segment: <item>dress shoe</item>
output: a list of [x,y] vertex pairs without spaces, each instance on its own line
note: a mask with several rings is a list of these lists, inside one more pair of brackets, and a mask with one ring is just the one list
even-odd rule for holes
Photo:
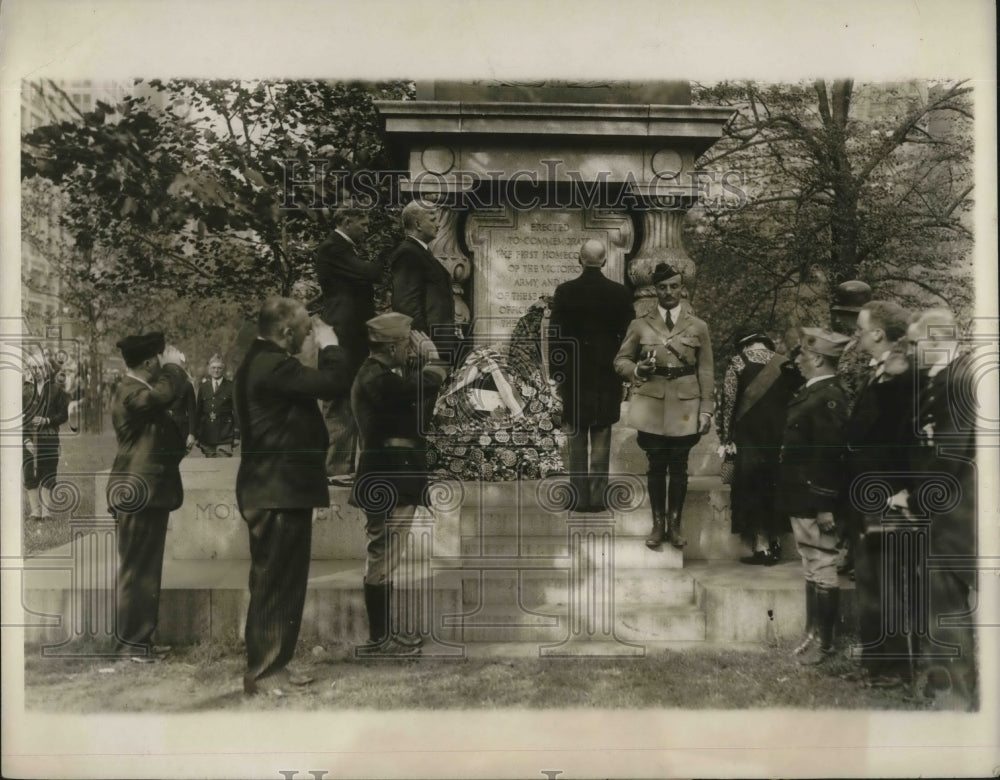
[[265,677],[254,680],[244,679],[244,693],[251,696],[263,693],[277,697],[286,697],[300,692],[303,687],[313,682],[315,678],[299,673],[292,673],[286,668]]
[[761,550],[757,550],[748,556],[743,556],[739,559],[741,563],[749,565],[766,565],[768,558],[768,552]]
[[389,637],[381,642],[362,645],[355,648],[355,658],[391,658],[420,656],[421,652],[420,646],[403,644],[393,637]]
[[835,649],[831,647],[827,648],[822,647],[818,641],[814,641],[801,655],[798,656],[797,663],[801,665],[818,665],[824,663],[835,655]]
[[172,651],[172,647],[163,645],[149,645],[144,648],[141,647],[131,648],[126,651],[127,656],[130,661],[134,663],[145,664],[152,664],[161,660]]
[[328,485],[340,487],[352,487],[355,482],[355,474],[347,474],[345,475],[337,475],[328,477],[327,480]]

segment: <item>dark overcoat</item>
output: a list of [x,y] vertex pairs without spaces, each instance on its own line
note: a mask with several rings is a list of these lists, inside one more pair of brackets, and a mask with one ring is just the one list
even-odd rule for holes
[[325,461],[329,443],[327,430],[316,399],[333,400],[346,397],[350,387],[349,361],[344,350],[338,346],[327,347],[320,351],[317,369],[307,367],[273,342],[259,338],[253,343],[235,375],[235,404],[242,437],[242,454],[236,483],[237,503],[240,509],[290,509],[329,506]]
[[189,378],[179,366],[168,364],[163,366],[155,381],[150,386],[128,375],[122,378],[111,406],[112,420],[118,444],[118,451],[112,466],[107,490],[108,506],[113,511],[132,515],[145,508],[176,510],[183,503],[183,489],[178,466],[186,451],[184,438],[168,411],[170,404],[181,394]]
[[[407,237],[394,249],[388,261],[392,272],[392,309],[412,317],[412,328],[430,336],[438,347],[451,347],[454,335],[455,313],[450,274],[431,252],[411,237]],[[446,332],[442,334],[439,328],[443,328]]]
[[170,415],[177,425],[181,434],[185,439],[189,435],[196,436],[197,410],[196,394],[193,386],[190,381],[187,381],[182,392],[173,402],[168,409]]
[[315,269],[322,292],[321,319],[334,328],[340,344],[346,351],[356,370],[368,353],[367,333],[365,323],[375,316],[374,299],[374,285],[380,280],[381,268],[377,263],[367,261],[358,255],[356,246],[336,231],[331,237],[316,249]]
[[790,517],[815,518],[819,512],[837,512],[843,500],[846,483],[844,456],[846,440],[847,405],[844,391],[834,376],[828,376],[798,390],[789,403],[781,450],[778,489],[778,509]]
[[976,385],[981,367],[996,359],[971,352],[960,356],[932,378],[926,370],[918,374],[916,430],[919,444],[912,449],[911,470],[914,474],[909,500],[911,511],[918,517],[930,517],[931,553],[935,556],[948,556],[944,564],[972,587],[975,583],[975,572],[972,563],[977,551],[977,493],[976,430],[977,426]]
[[[61,386],[50,380],[45,382],[40,392],[32,382],[24,383],[22,396],[24,417],[22,430],[24,440],[33,442],[35,453],[29,452],[27,448],[23,448],[24,464],[24,478],[26,487],[34,488],[57,472],[60,449],[59,427],[68,421],[69,396]],[[38,426],[34,425],[33,420],[37,417],[45,418],[46,422]]]
[[597,267],[584,268],[580,276],[556,287],[551,308],[550,324],[554,329],[550,348],[561,349],[568,358],[555,372],[562,378],[557,384],[563,401],[564,419],[574,427],[608,426],[619,420],[623,379],[615,372],[614,361],[634,314],[631,292],[623,285],[606,278]]

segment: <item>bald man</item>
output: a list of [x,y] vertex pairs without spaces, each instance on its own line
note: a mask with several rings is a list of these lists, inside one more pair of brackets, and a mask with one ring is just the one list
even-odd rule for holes
[[568,455],[572,493],[570,511],[599,512],[606,510],[605,496],[609,474],[611,425],[619,420],[622,395],[622,381],[615,372],[614,359],[634,314],[631,292],[623,285],[607,279],[601,271],[607,260],[605,244],[595,239],[589,239],[582,245],[579,256],[582,273],[577,278],[557,286],[552,303],[550,324],[556,329],[550,343],[570,341],[569,359],[562,374],[556,378],[564,406],[563,429],[568,435]]
[[392,276],[392,310],[409,316],[412,320],[412,329],[423,332],[433,340],[442,358],[454,365],[456,361],[457,337],[454,302],[450,274],[429,249],[429,243],[437,234],[437,209],[418,200],[405,205],[401,217],[405,238],[394,250],[389,259]]

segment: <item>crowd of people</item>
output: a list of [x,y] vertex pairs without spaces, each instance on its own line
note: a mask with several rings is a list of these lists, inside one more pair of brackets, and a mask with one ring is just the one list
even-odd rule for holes
[[[381,268],[360,255],[368,216],[348,203],[335,213],[336,230],[316,252],[316,269],[323,295],[313,313],[293,298],[271,298],[259,310],[258,336],[229,383],[217,355],[196,394],[181,353],[157,334],[130,336],[118,343],[128,369],[117,390],[111,410],[119,446],[107,499],[119,523],[118,637],[127,656],[149,662],[168,650],[153,644],[167,515],[183,500],[178,464],[196,442],[207,457],[231,455],[238,437],[242,445],[235,495],[250,536],[251,562],[244,690],[282,692],[311,681],[289,668],[302,619],[310,554],[312,510],[329,505],[329,484],[351,487],[351,502],[365,513],[368,544],[363,586],[370,635],[359,656],[418,655],[422,638],[391,631],[394,562],[387,545],[388,526],[406,522],[426,500],[433,471],[469,478],[535,477],[568,470],[570,512],[607,513],[611,426],[619,420],[624,385],[630,398],[626,421],[646,457],[651,529],[645,545],[685,547],[682,525],[690,450],[717,423],[732,493],[732,531],[747,538],[746,565],[773,565],[782,559],[781,538],[791,531],[804,570],[806,633],[793,652],[804,665],[822,664],[835,653],[841,576],[854,569],[864,677],[871,685],[900,685],[920,668],[926,694],[971,708],[975,701],[975,640],[968,614],[975,589],[975,415],[955,402],[974,397],[970,367],[950,311],[907,312],[893,302],[873,300],[869,286],[856,280],[839,286],[828,325],[801,328],[784,355],[760,326],[741,326],[718,394],[709,328],[689,303],[683,270],[661,262],[651,276],[656,299],[637,317],[630,289],[603,276],[607,248],[591,238],[580,249],[581,274],[527,312],[509,344],[471,348],[456,325],[451,280],[428,246],[436,232],[435,209],[414,201],[401,212],[405,238],[390,256],[392,311],[375,316],[374,290]],[[42,480],[64,404],[51,392],[25,425],[25,485]],[[319,353],[314,368],[298,358],[310,335]],[[899,535],[924,533],[928,545],[897,544]],[[551,371],[554,344],[574,344]]]

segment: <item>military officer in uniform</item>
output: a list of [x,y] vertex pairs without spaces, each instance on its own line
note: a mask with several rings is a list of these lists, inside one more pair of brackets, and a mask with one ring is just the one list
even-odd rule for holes
[[681,535],[681,515],[688,484],[687,463],[690,450],[710,428],[714,407],[713,355],[707,324],[695,316],[684,296],[684,281],[681,271],[661,262],[655,267],[652,279],[655,286],[658,304],[649,314],[631,321],[614,363],[618,375],[633,383],[627,424],[638,430],[637,442],[647,455],[649,465],[647,481],[654,527],[645,544],[651,548],[659,547],[665,539],[678,549],[687,543]]
[[[368,543],[364,580],[364,597],[370,628],[370,643],[358,650],[363,654],[411,655],[419,652],[418,642],[389,636],[390,599],[394,561],[389,545],[389,521],[405,522],[412,519],[417,505],[424,505],[427,480],[426,444],[422,436],[422,414],[436,394],[446,375],[429,338],[422,336],[414,337],[409,316],[391,311],[367,321],[371,353],[359,369],[351,390],[351,406],[358,425],[362,444],[352,502],[365,512]],[[423,359],[414,369],[407,370],[413,341]]]
[[781,450],[778,486],[779,507],[789,518],[805,574],[807,632],[804,640],[795,650],[802,664],[819,664],[834,652],[834,629],[839,609],[839,588],[837,572],[837,539],[834,513],[841,505],[845,484],[844,455],[847,417],[845,394],[836,379],[836,366],[849,337],[819,328],[801,328],[800,351],[794,361],[806,382],[789,403]]
[[233,403],[233,383],[223,376],[224,362],[220,355],[214,355],[210,360],[208,366],[209,376],[202,379],[196,404],[197,434],[199,447],[206,457],[231,457],[234,443],[237,436]]

